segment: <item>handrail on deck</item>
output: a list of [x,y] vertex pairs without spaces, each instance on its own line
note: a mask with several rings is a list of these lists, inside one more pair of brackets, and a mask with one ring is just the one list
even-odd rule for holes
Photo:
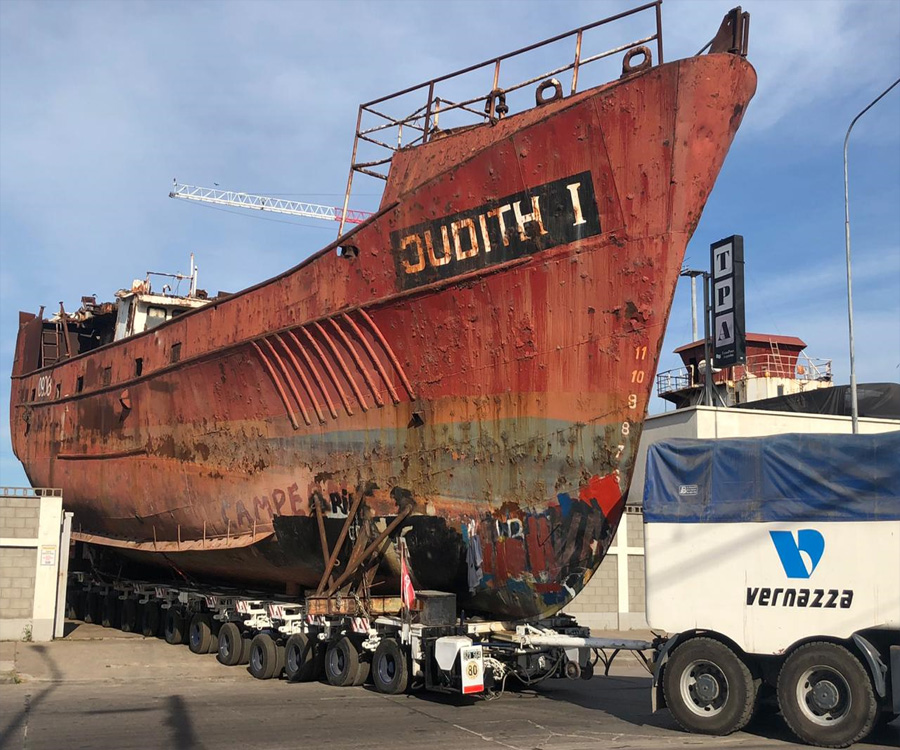
[[[359,172],[385,181],[393,153],[402,148],[428,142],[438,130],[438,117],[452,111],[465,112],[475,117],[477,123],[499,119],[506,114],[505,96],[509,93],[568,71],[573,71],[568,93],[577,94],[579,71],[587,65],[615,54],[656,41],[656,64],[663,63],[663,48],[661,6],[662,0],[653,1],[499,56],[361,104],[359,108],[343,210],[344,217],[349,206],[354,173]],[[573,37],[575,41],[574,57],[568,63],[508,86],[500,87],[501,63],[530,52]],[[581,57],[584,32],[650,10],[654,11],[655,29],[654,33],[585,58]],[[491,90],[455,102],[438,95],[437,86],[460,77],[493,66]],[[419,92],[425,93],[425,102],[405,116],[394,116],[375,107]],[[388,152],[384,158],[356,161],[361,141]],[[373,136],[396,129],[396,147],[391,136],[377,138]],[[404,128],[411,130],[416,135],[404,144]],[[484,111],[473,109],[472,104],[486,102]],[[338,236],[343,234],[345,222],[341,219]],[[365,118],[374,120],[371,125],[363,122]]]

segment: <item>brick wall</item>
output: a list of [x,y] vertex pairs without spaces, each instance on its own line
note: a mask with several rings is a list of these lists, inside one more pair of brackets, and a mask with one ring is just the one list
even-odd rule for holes
[[618,609],[617,582],[618,570],[618,562],[615,556],[610,555],[605,558],[597,571],[582,591],[564,610],[568,613],[577,616],[581,613],[616,613]]
[[31,618],[34,606],[35,572],[35,561],[37,553],[35,548],[22,548],[9,547],[0,549],[0,617],[7,619]]
[[628,592],[629,612],[636,613],[641,613],[645,612],[645,577],[644,555],[628,555]]
[[60,610],[59,597],[64,596],[65,588],[59,586],[58,566],[61,561],[62,496],[58,489],[0,488],[0,640],[19,640],[23,638],[39,641],[51,640],[56,630],[56,612]]
[[627,546],[632,547],[638,547],[642,548],[644,544],[644,539],[643,514],[630,514],[627,530]]
[[0,538],[23,538],[32,539],[38,536],[40,513],[40,497],[1,497],[0,502]]

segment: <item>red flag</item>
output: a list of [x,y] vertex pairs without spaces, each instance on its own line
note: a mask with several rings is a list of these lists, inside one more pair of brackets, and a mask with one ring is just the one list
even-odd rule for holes
[[415,591],[411,579],[407,558],[407,549],[405,540],[401,540],[400,553],[401,551],[401,599],[405,607],[410,611],[415,601]]

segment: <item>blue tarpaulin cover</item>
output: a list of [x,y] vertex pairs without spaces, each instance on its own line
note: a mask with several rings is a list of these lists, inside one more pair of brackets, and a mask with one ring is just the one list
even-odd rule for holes
[[790,434],[751,438],[723,439],[673,439],[656,442],[649,447],[644,493],[644,521],[649,522],[681,522],[844,521],[900,520],[900,431],[871,435]]

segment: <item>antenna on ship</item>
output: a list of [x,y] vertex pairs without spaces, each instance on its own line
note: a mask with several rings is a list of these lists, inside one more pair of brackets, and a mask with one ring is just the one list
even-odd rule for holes
[[198,276],[198,268],[195,264],[195,257],[193,251],[190,255],[190,282],[189,297],[196,297]]
[[240,192],[180,184],[173,180],[173,190],[169,192],[169,197],[205,203],[237,207],[310,218],[321,219],[353,224],[361,224],[374,214],[370,212],[347,209],[305,202],[294,201]]

